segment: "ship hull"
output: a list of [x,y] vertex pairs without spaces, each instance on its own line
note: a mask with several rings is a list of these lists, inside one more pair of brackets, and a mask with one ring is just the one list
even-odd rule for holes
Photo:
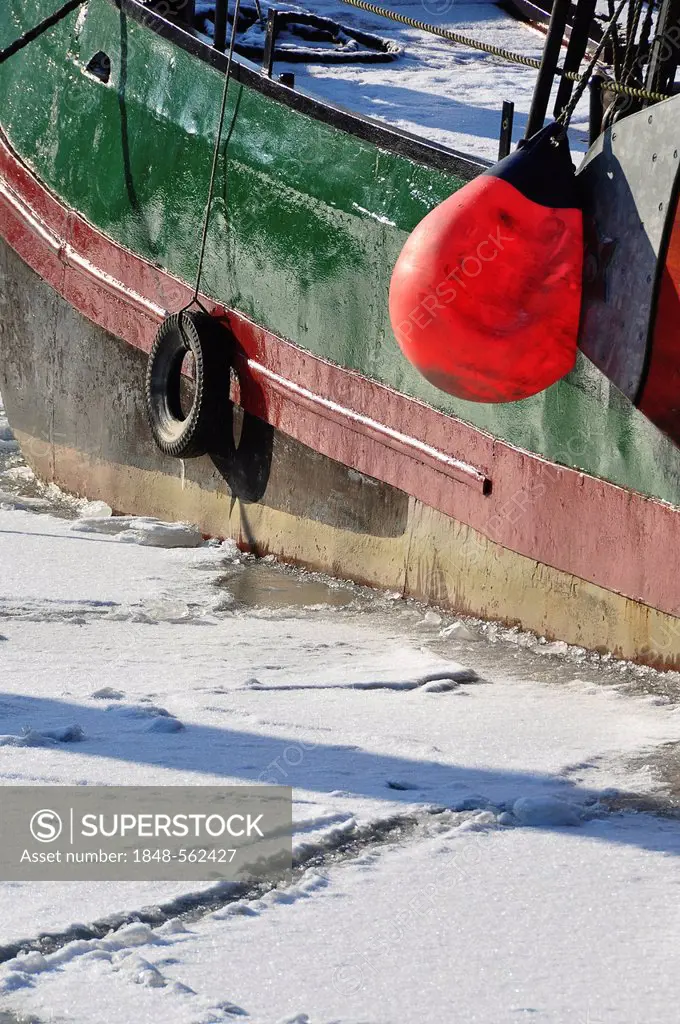
[[76,310],[21,260],[10,246],[0,240],[0,281],[3,295],[0,385],[8,414],[27,461],[39,477],[76,494],[108,502],[116,511],[196,522],[207,535],[234,538],[243,549],[427,601],[458,612],[491,619],[590,648],[663,667],[680,665],[680,619],[513,551],[401,490],[344,466],[246,413],[237,415],[235,429],[241,441],[237,458],[204,457],[181,464],[161,454],[151,440],[145,413],[143,389],[145,352],[103,330]]
[[[218,163],[215,205],[208,233],[201,302],[223,323],[236,375],[222,398],[223,421],[210,456],[181,463],[158,452],[145,418],[143,393],[147,354],[163,317],[189,303],[219,98],[224,57],[143,11],[135,0],[91,0],[86,18],[61,26],[20,64],[2,66],[0,85],[10,86],[0,150],[0,235],[3,239],[0,386],[11,422],[37,475],[78,494],[105,500],[117,511],[191,520],[207,534],[234,537],[246,548],[586,646],[666,667],[680,664],[680,580],[675,553],[680,511],[680,451],[584,357],[569,377],[531,399],[499,406],[461,402],[429,385],[400,354],[386,319],[390,270],[408,233],[424,213],[480,172],[474,162],[336,111],[243,68],[236,75],[240,90],[230,109],[229,150]],[[110,56],[115,78],[105,84],[87,72],[86,57],[100,46]],[[11,3],[18,27],[44,9],[43,0]],[[52,96],[57,118],[46,116],[45,95]],[[501,232],[492,246],[518,244]]]

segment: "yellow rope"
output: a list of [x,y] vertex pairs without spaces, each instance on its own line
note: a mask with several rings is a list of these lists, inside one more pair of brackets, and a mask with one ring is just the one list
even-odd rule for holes
[[[375,15],[383,17],[458,44],[481,51],[515,64],[540,70],[540,61],[501,47],[487,44],[444,28],[429,24],[363,0],[341,0],[341,2]],[[620,95],[657,102],[667,99],[667,95],[621,85],[604,79],[601,83],[601,89],[607,89]],[[582,81],[583,76],[575,72],[566,72],[558,68],[555,73],[572,81],[578,82]]]

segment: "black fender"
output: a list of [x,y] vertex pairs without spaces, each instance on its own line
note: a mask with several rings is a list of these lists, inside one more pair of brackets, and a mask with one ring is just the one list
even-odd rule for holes
[[[145,402],[151,430],[157,445],[164,454],[178,458],[194,458],[210,452],[219,444],[220,418],[224,420],[224,409],[229,401],[230,367],[228,334],[215,319],[204,313],[183,311],[165,318],[156,335],[148,359],[145,387]],[[183,360],[188,353],[192,353],[194,364],[194,393],[190,408],[185,413],[180,402]]]

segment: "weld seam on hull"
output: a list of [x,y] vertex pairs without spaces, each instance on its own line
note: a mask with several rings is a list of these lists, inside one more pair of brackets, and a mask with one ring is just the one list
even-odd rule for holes
[[359,433],[371,436],[383,444],[422,463],[429,463],[438,471],[455,480],[469,485],[485,494],[489,494],[491,490],[491,480],[476,468],[429,445],[333,401],[315,394],[249,358],[247,367],[257,375],[266,377],[276,389],[284,391],[296,403],[309,406],[335,422],[355,424]]
[[63,262],[95,280],[106,289],[123,297],[130,304],[161,321],[167,314],[167,310],[150,301],[109,274],[78,253],[70,243],[54,234],[51,230],[20,197],[15,194],[5,183],[0,180],[0,197],[14,209],[17,213]]

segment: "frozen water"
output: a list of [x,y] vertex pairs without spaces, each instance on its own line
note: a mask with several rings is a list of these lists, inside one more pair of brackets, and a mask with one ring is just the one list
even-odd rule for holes
[[514,802],[512,813],[519,824],[535,827],[566,826],[576,826],[581,824],[581,814],[578,809],[567,802],[554,797],[523,797]]
[[463,641],[473,641],[479,638],[464,622],[456,621],[442,629],[440,635],[446,638]]
[[87,515],[90,506],[86,506],[85,511],[72,525],[72,529],[79,532],[101,534],[107,536],[114,536],[122,542],[155,547],[199,547],[204,539],[201,533],[196,527],[183,523],[166,523],[150,517],[116,516],[106,515]]
[[[293,71],[297,89],[320,96],[330,102],[386,122],[479,159],[496,161],[503,99],[515,102],[514,142],[523,136],[537,73],[535,69],[508,62],[471,47],[460,45],[368,12],[356,10],[337,0],[315,0],[301,8],[333,19],[349,27],[362,29],[393,40],[404,48],[404,54],[391,63],[328,64],[317,62],[287,64],[277,59],[274,72]],[[530,58],[540,59],[545,35],[513,17],[496,4],[483,0],[455,3],[450,0],[401,0],[396,9],[406,16]],[[570,141],[575,152],[587,149],[588,93],[579,104],[570,132]],[[262,28],[256,23],[248,31],[246,42],[262,44]],[[200,13],[208,13],[215,4],[200,3]],[[214,23],[209,18],[203,25],[210,38]],[[269,5],[263,4],[265,15]]]
[[[536,77],[536,70],[508,63],[480,51],[456,44],[348,7],[337,0],[316,0],[313,6],[320,13],[394,39],[406,48],[404,56],[390,64],[364,65],[316,65],[304,67],[289,65],[296,73],[296,86],[324,96],[334,102],[393,124],[474,157],[494,162],[497,157],[502,99],[515,102],[514,142],[523,135]],[[440,26],[485,43],[539,59],[545,36],[517,20],[493,3],[422,3],[408,0],[397,5],[399,13]],[[588,99],[580,102],[569,134],[574,152],[587,148]]]
[[[638,812],[652,806],[672,811],[655,769],[661,753],[680,743],[677,679],[560,648],[542,657],[537,638],[423,608],[362,588],[252,560],[232,542],[173,547],[118,542],[123,535],[188,528],[94,510],[71,524],[51,512],[65,497],[45,492],[41,506],[0,510],[1,617],[0,780],[5,784],[217,784],[267,782],[293,786],[295,883],[240,896],[194,883],[0,883],[1,999],[17,1019],[62,1020],[67,1024],[206,1024],[229,1019],[265,1024],[286,1020],[347,1024],[452,1019],[508,1024],[528,1014],[558,1024],[586,1021],[669,1023],[680,999],[680,929],[672,895],[678,883],[680,823]],[[207,908],[187,918],[181,908],[192,892]],[[9,477],[14,492],[39,486],[25,473]],[[150,910],[165,924],[157,929],[137,918]]]

